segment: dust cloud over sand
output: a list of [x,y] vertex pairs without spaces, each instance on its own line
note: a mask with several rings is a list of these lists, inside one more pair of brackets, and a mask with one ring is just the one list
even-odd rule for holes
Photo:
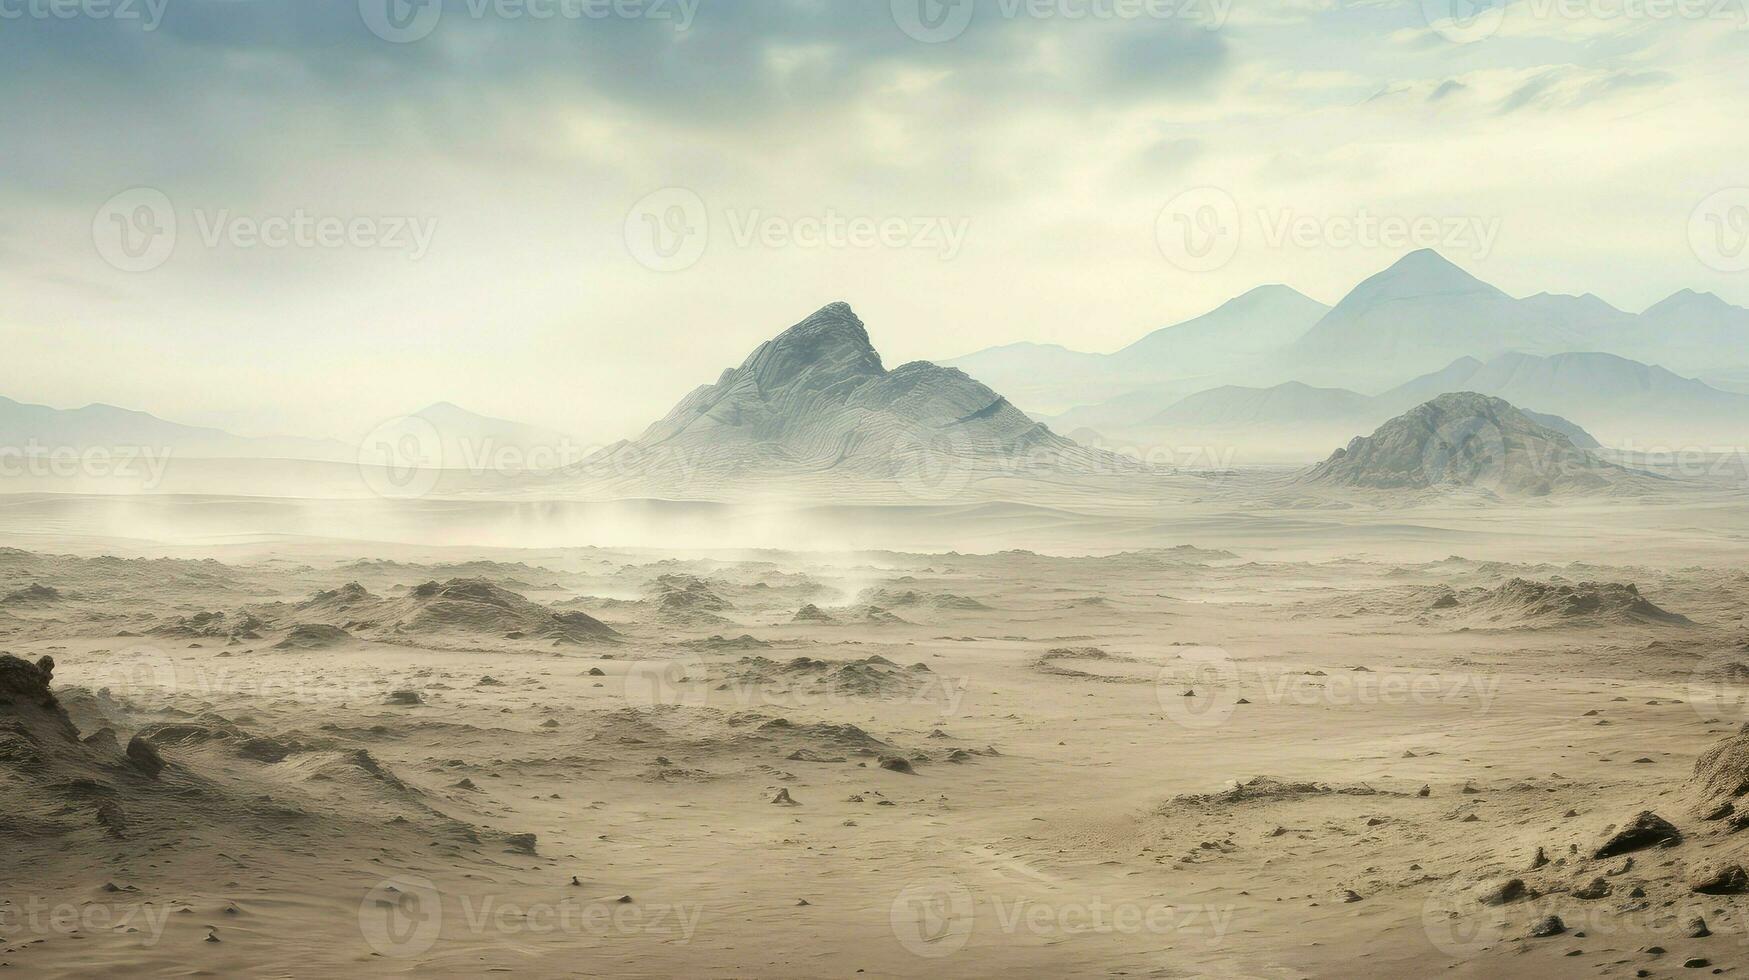
[[[30,976],[407,974],[869,976],[1585,976],[1742,969],[1749,874],[1748,626],[1749,577],[1735,560],[1745,525],[1724,492],[1553,506],[1452,497],[1395,510],[1258,473],[1218,485],[1180,476],[1168,505],[1062,500],[1046,505],[842,505],[792,513],[822,532],[816,545],[582,545],[566,536],[581,503],[519,514],[507,502],[409,503],[376,534],[221,533],[212,511],[172,498],[127,503],[158,523],[124,533],[115,501],[14,497],[0,540],[0,821],[5,829],[0,959]],[[293,508],[259,499],[246,521]],[[181,509],[203,514],[172,536]]]

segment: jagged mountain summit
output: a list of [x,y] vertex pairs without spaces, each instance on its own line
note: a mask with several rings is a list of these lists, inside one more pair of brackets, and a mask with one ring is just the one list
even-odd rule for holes
[[1303,483],[1384,490],[1477,489],[1508,496],[1542,496],[1559,493],[1645,488],[1656,482],[1653,477],[1600,460],[1578,447],[1567,434],[1536,421],[1506,401],[1473,392],[1458,392],[1439,396],[1384,424],[1370,436],[1359,437],[1298,478]]
[[610,488],[694,497],[757,491],[864,490],[880,495],[948,497],[1001,478],[1048,480],[1142,472],[1145,468],[1134,460],[1083,446],[1030,419],[999,394],[959,370],[918,361],[887,370],[862,323],[846,303],[828,305],[753,351],[739,367],[726,370],[715,383],[696,389],[637,439],[619,443],[570,469],[567,475]]

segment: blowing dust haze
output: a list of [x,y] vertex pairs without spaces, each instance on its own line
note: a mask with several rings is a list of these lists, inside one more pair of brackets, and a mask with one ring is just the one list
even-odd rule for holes
[[0,74],[10,75],[0,171],[0,964],[28,976],[1180,977],[1283,978],[1733,976],[1749,958],[1749,210],[1749,13],[1740,2],[1043,0],[0,0]]

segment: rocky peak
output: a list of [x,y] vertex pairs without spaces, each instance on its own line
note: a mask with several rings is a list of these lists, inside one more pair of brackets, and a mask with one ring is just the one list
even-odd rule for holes
[[883,363],[871,343],[864,325],[847,303],[837,302],[827,305],[756,349],[742,366],[742,371],[750,375],[764,390],[797,386],[808,388],[824,387],[849,378],[874,377],[884,373]]

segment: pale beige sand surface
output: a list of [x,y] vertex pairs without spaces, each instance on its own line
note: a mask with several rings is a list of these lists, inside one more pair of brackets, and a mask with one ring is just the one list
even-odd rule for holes
[[[1610,501],[1568,506],[1296,509],[1211,499],[1179,506],[890,514],[897,539],[960,538],[931,549],[873,550],[847,515],[841,542],[774,550],[492,545],[535,534],[539,520],[503,521],[464,546],[296,535],[121,533],[112,508],[21,497],[7,500],[0,592],[53,588],[0,602],[0,647],[28,661],[54,657],[53,689],[81,734],[146,735],[168,765],[153,779],[116,750],[38,740],[36,767],[9,755],[3,776],[0,959],[26,976],[219,975],[1044,976],[1516,976],[1681,975],[1742,968],[1745,898],[1690,891],[1703,866],[1744,861],[1745,843],[1696,810],[1686,785],[1698,753],[1749,720],[1741,505],[1726,494],[1652,505]],[[500,611],[420,606],[419,585],[477,579],[555,614],[585,613],[618,636],[553,640]],[[1684,843],[1605,859],[1591,856],[1610,830],[1649,808],[1682,829]],[[347,635],[281,647],[298,624],[340,627]],[[1477,897],[1517,877],[1529,897],[1496,907]],[[1579,583],[1635,584],[1645,607]],[[319,596],[352,583],[369,598],[350,608]],[[1555,913],[1564,934],[1528,939],[1529,923]],[[120,835],[96,820],[104,800],[126,814]],[[1527,603],[1514,578],[1549,587]],[[794,619],[810,603],[830,621]],[[1696,914],[1714,935],[1686,936]]]

